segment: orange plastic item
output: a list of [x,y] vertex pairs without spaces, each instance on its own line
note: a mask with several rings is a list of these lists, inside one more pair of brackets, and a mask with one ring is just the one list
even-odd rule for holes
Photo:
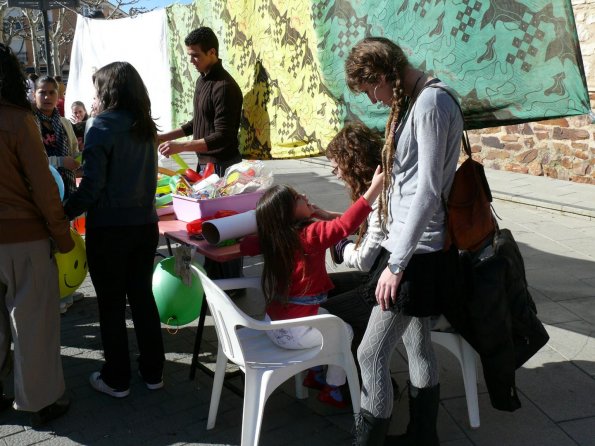
[[184,175],[193,183],[197,182],[203,179],[202,175],[201,175],[192,169],[189,168],[185,170]]
[[213,219],[222,218],[238,214],[240,212],[238,212],[234,210],[218,210],[220,211],[216,211],[213,217],[212,216]]
[[214,219],[216,217],[206,217],[198,219],[197,219],[187,223],[186,228],[188,234],[193,235],[197,235],[202,234],[202,224],[206,221]]
[[207,217],[205,217],[191,221],[187,223],[186,228],[188,234],[193,235],[197,235],[202,234],[202,226],[204,222],[215,219],[220,218],[226,217],[238,214],[238,212],[233,210],[220,210],[216,211],[214,215]]
[[214,169],[215,169],[214,163],[207,163],[202,173],[202,178],[207,178],[214,173]]
[[85,227],[86,220],[86,216],[83,214],[76,218],[71,222],[71,226],[81,235],[85,235],[86,231],[86,225]]
[[158,167],[158,172],[165,175],[172,176],[176,174],[176,172],[170,169],[163,167]]

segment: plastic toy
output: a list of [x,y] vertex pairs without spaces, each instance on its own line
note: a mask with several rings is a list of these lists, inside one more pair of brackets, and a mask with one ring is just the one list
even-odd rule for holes
[[57,184],[59,192],[60,198],[62,201],[64,197],[64,183],[57,169],[50,165],[49,164],[50,173],[51,172],[53,177]]
[[86,234],[86,216],[87,215],[83,214],[74,219],[71,223],[72,227],[76,232],[82,236]]
[[204,169],[203,168],[202,176],[203,178],[207,178],[213,174],[215,169],[214,163],[207,163]]
[[58,270],[60,294],[60,298],[66,297],[76,291],[85,279],[88,271],[85,246],[83,239],[75,230],[71,229],[71,236],[76,244],[70,252],[64,254],[60,253],[55,254]]
[[189,168],[185,170],[184,174],[190,182],[194,183],[202,180],[203,178],[201,175],[192,169]]
[[178,164],[180,168],[184,170],[189,169],[189,167],[187,163],[181,158],[179,154],[173,154],[175,155],[171,155],[171,159],[173,160]]
[[[152,288],[159,314],[161,322],[167,325],[176,327],[187,324],[197,319],[200,313],[203,300],[203,290],[201,282],[194,276],[192,278],[192,285],[188,288],[174,272],[175,262],[174,257],[169,257],[159,262],[154,269],[152,284]],[[202,266],[196,265],[200,269],[202,270]]]

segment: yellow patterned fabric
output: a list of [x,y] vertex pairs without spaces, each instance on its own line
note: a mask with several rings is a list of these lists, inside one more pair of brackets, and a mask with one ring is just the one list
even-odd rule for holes
[[240,149],[244,157],[261,159],[317,156],[323,153],[326,145],[339,129],[342,122],[337,101],[325,86],[316,54],[316,38],[310,18],[310,2],[292,0],[288,1],[203,1],[190,5],[175,5],[168,8],[168,18],[171,34],[169,45],[171,52],[174,83],[172,91],[173,125],[178,125],[190,119],[192,111],[192,96],[197,73],[185,56],[184,37],[197,26],[210,26],[219,38],[221,58],[224,66],[238,82],[244,95],[243,113],[240,131]]

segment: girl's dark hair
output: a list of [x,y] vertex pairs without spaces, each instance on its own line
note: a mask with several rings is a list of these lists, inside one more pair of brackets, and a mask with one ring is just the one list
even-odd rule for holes
[[[334,160],[342,172],[341,176],[349,188],[352,201],[355,202],[369,187],[377,166],[382,163],[381,154],[383,143],[381,136],[375,131],[369,128],[359,121],[347,125],[335,135],[328,145],[326,151],[327,158]],[[366,219],[360,227],[356,244],[356,248],[369,227]]]
[[55,78],[54,78],[50,76],[41,76],[43,77],[38,77],[36,81],[35,82],[35,87],[36,91],[40,87],[42,83],[49,83],[53,85],[56,90],[58,89],[58,84]]
[[302,248],[297,229],[305,222],[295,222],[294,218],[296,198],[300,195],[288,185],[275,185],[266,190],[259,200],[256,209],[256,217],[260,247],[264,260],[264,264],[261,282],[262,287],[267,304],[278,297],[286,298],[290,284],[290,280],[294,267],[296,256],[302,253]]
[[151,104],[147,90],[137,70],[128,62],[113,62],[96,71],[93,76],[93,82],[96,89],[99,106],[98,113],[109,110],[125,110],[130,112],[133,117],[132,132],[139,140],[156,140],[157,134],[157,127],[151,115]]
[[395,152],[394,135],[394,130],[402,111],[406,106],[406,97],[403,91],[402,82],[404,71],[410,64],[402,49],[389,39],[381,37],[368,37],[356,44],[351,50],[345,62],[346,79],[348,87],[355,93],[360,93],[362,84],[374,85],[379,83],[382,77],[388,82],[393,83],[393,96],[390,114],[385,129],[385,142],[382,151],[382,164],[384,175],[383,192],[380,197],[379,204],[379,215],[384,229],[388,218],[387,196],[392,184],[392,169]]
[[14,105],[22,107],[31,110],[31,105],[27,98],[27,90],[25,77],[20,64],[17,58],[8,45],[0,43],[0,99],[8,102]]

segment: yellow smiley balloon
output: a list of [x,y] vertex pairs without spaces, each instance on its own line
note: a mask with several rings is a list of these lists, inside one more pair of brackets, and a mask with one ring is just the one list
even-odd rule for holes
[[74,249],[67,253],[58,253],[55,255],[57,264],[59,280],[60,298],[66,297],[74,292],[81,285],[85,278],[88,271],[85,246],[83,239],[77,232],[71,229],[71,235],[75,243]]

